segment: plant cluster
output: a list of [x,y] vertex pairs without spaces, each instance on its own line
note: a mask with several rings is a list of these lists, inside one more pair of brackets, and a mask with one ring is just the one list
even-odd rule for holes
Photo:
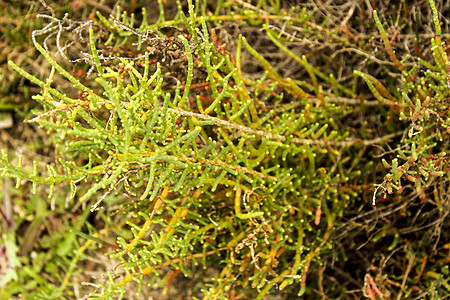
[[[402,83],[394,95],[375,77],[358,70],[345,79],[331,69],[312,65],[320,59],[307,53],[300,55],[289,43],[308,40],[312,49],[319,43],[349,47],[351,32],[328,27],[326,18],[319,26],[314,12],[295,6],[288,10],[281,8],[281,1],[260,1],[255,5],[237,0],[239,7],[220,1],[210,14],[205,3],[188,1],[187,7],[177,1],[177,13],[170,20],[166,20],[164,2],[159,0],[160,14],[154,24],[148,24],[146,10],[130,14],[118,5],[115,14],[108,17],[99,12],[89,21],[73,21],[67,17],[57,18],[55,14],[40,15],[50,23],[31,34],[34,45],[52,68],[45,82],[11,61],[9,65],[22,76],[43,90],[33,97],[43,108],[28,122],[46,129],[54,147],[55,160],[44,169],[34,160],[31,168],[24,167],[22,156],[14,164],[3,150],[0,160],[2,176],[17,178],[17,189],[31,181],[31,192],[40,194],[37,183],[48,185],[49,210],[41,208],[40,220],[56,211],[70,211],[74,219],[63,221],[68,229],[61,237],[56,253],[62,259],[41,268],[56,274],[57,280],[40,277],[30,266],[25,273],[37,282],[35,297],[81,297],[77,280],[93,282],[89,294],[91,298],[121,298],[129,296],[131,285],[137,286],[137,293],[146,293],[146,286],[169,287],[180,273],[193,281],[192,296],[213,299],[263,298],[268,294],[311,295],[316,292],[338,296],[346,292],[332,286],[324,291],[323,278],[331,278],[321,266],[331,260],[348,261],[340,234],[357,223],[347,222],[350,210],[359,205],[380,205],[379,192],[398,195],[412,187],[421,201],[429,201],[441,211],[441,226],[446,218],[449,202],[445,192],[450,177],[448,161],[450,66],[447,47],[441,39],[441,29],[434,3],[430,1],[436,33],[432,40],[433,63],[420,56],[412,68],[405,66],[407,58],[399,61],[375,10],[374,18],[387,53],[402,75]],[[301,78],[295,78],[266,57],[258,41],[237,31],[235,40],[225,28],[227,22],[261,30],[266,43],[302,69]],[[394,289],[381,287],[382,278],[373,278],[368,272],[361,275],[361,293],[372,299],[389,297]],[[379,135],[365,120],[359,128],[352,128],[356,117],[367,112],[367,106],[386,117]],[[98,248],[103,249],[102,264],[95,264],[103,278],[95,280],[78,269],[98,255]],[[436,295],[443,295],[449,284],[437,273],[428,271],[426,278],[432,278]],[[372,157],[374,149],[394,140],[399,142],[391,152],[382,154],[387,160]],[[377,100],[365,96],[358,98],[358,77],[363,79]],[[408,270],[398,295],[414,293],[413,283],[407,282]],[[401,232],[396,231],[390,249],[396,249]],[[382,240],[388,230],[383,230],[372,241]],[[410,268],[417,263],[409,248]],[[382,164],[390,172],[380,177]],[[47,208],[46,200],[31,197]],[[361,42],[356,49],[362,52],[366,46]]]
[[[447,172],[448,143],[450,131],[450,119],[448,115],[450,83],[450,74],[449,47],[441,38],[441,26],[438,19],[438,14],[433,2],[430,2],[433,12],[433,21],[437,35],[431,39],[433,62],[426,61],[423,55],[418,55],[416,64],[411,68],[406,68],[403,61],[399,61],[392,48],[387,35],[375,11],[374,16],[387,52],[402,75],[403,83],[395,98],[375,77],[356,71],[354,72],[363,78],[377,99],[382,103],[391,107],[394,112],[399,114],[399,120],[410,122],[408,133],[403,139],[402,144],[396,151],[398,156],[389,163],[383,159],[383,165],[392,171],[385,176],[385,180],[381,186],[388,194],[392,194],[394,189],[403,191],[402,179],[412,182],[421,200],[426,201],[427,196],[426,191],[435,180]],[[440,207],[440,199],[434,199]],[[421,64],[426,70],[419,70]],[[399,159],[404,163],[399,165]]]

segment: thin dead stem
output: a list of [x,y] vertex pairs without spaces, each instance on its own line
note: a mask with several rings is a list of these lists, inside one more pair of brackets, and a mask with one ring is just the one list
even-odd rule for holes
[[[168,111],[175,114],[187,117],[196,118],[203,120],[209,120],[214,121],[216,125],[236,129],[240,131],[255,135],[280,141],[286,141],[290,138],[279,134],[272,133],[262,130],[258,130],[254,129],[207,115],[191,112],[186,111],[179,109],[175,109],[169,108]],[[290,142],[296,144],[326,145],[332,145],[336,146],[345,147],[351,146],[357,144],[361,144],[364,146],[368,146],[385,142],[403,134],[403,131],[397,132],[373,139],[369,140],[364,140],[353,138],[349,138],[344,141],[333,141],[319,140],[295,138],[290,139]]]

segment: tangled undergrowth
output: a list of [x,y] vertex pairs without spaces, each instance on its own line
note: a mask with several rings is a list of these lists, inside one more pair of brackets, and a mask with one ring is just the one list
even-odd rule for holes
[[[12,140],[21,138],[17,130],[1,140],[10,141],[0,158],[4,187],[2,210],[1,296],[31,298],[147,299],[177,296],[182,299],[291,299],[295,297],[333,299],[445,298],[450,291],[448,217],[449,205],[450,70],[447,20],[441,16],[450,9],[442,3],[378,3],[374,7],[354,1],[342,3],[271,1],[199,1],[183,3],[160,0],[147,7],[136,4],[97,4],[93,14],[88,2],[80,1],[70,6],[74,13],[62,14],[41,0],[40,27],[32,32],[31,39],[49,71],[22,68],[13,56],[8,65],[40,91],[32,97],[38,104],[26,119],[23,132],[28,144],[19,148]],[[16,178],[16,187],[12,187],[8,178]],[[43,162],[29,153],[42,154]]]

